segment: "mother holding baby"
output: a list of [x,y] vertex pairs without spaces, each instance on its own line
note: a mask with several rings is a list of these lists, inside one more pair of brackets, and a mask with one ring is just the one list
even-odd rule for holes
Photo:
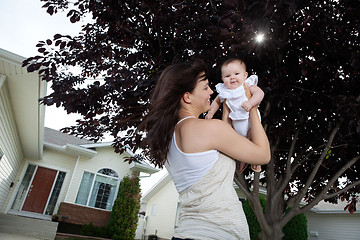
[[[232,127],[227,120],[209,119],[199,119],[200,114],[210,111],[210,97],[213,92],[209,86],[209,82],[206,75],[206,66],[200,61],[175,64],[167,67],[162,73],[152,93],[150,110],[139,128],[147,132],[145,143],[149,145],[151,157],[159,166],[165,166],[173,180],[179,195],[181,209],[178,226],[175,230],[173,239],[250,239],[248,225],[241,204],[233,187],[233,180],[237,160],[252,165],[260,165],[267,164],[270,159],[270,151],[268,139],[262,126],[257,112],[258,104],[248,110],[251,128],[251,140],[237,133]],[[245,91],[249,100],[251,96],[249,87],[245,86]]]

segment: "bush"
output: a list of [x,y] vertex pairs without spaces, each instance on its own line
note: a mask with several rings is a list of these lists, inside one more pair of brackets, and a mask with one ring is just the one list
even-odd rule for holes
[[307,220],[305,214],[299,214],[301,215],[297,215],[290,220],[285,226],[283,229],[284,236],[283,240],[306,240],[308,239],[307,228]]
[[[245,200],[243,204],[243,209],[246,216],[249,227],[250,237],[251,240],[258,240],[258,235],[261,231],[261,228],[255,215],[248,200]],[[265,210],[266,202],[265,198],[261,196],[259,197],[260,201],[260,202],[263,208],[263,210]]]
[[81,233],[82,235],[98,237],[107,238],[111,238],[111,236],[109,233],[108,227],[99,227],[92,225],[94,224],[90,222],[90,224],[83,225],[81,229]]
[[138,214],[140,207],[140,184],[138,176],[135,175],[130,178],[129,176],[124,177],[121,183],[118,195],[113,207],[108,225],[109,229],[112,239],[131,240],[135,238],[135,234],[138,222]]
[[[294,217],[287,223],[283,229],[284,236],[282,240],[307,240],[308,235],[307,234],[307,220],[305,214],[301,214]],[[261,231],[261,228],[254,213],[248,200],[243,202],[243,209],[246,216],[249,227],[250,237],[251,240],[258,240],[258,235]],[[264,197],[260,196],[259,198],[264,212],[266,207],[266,201]],[[285,211],[287,212],[289,210],[289,209]]]

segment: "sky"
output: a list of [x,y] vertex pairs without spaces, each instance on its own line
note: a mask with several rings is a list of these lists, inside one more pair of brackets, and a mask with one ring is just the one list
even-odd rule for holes
[[[66,14],[62,13],[51,16],[45,12],[47,10],[40,7],[44,4],[39,0],[0,0],[0,48],[4,49],[11,52],[27,58],[33,56],[38,55],[36,45],[40,40],[52,39],[56,33],[64,33],[71,35],[75,35],[80,31],[81,27],[84,22],[73,24],[66,18]],[[58,130],[62,128],[73,124],[77,118],[75,114],[67,116],[62,109],[59,109],[55,107],[47,107],[46,109],[45,126]]]
[[[78,34],[82,25],[86,23],[84,20],[74,24],[66,17],[66,13],[60,13],[50,16],[45,9],[40,7],[45,3],[38,0],[0,0],[0,48],[24,57],[29,57],[38,55],[36,45],[39,41],[43,41],[47,39],[52,39],[56,33],[64,34],[74,36]],[[74,125],[75,121],[79,117],[75,114],[67,115],[63,109],[52,106],[45,109],[45,127],[47,127],[58,130],[64,127]],[[167,172],[163,170],[158,173],[154,174],[149,178],[142,178],[141,183],[142,193],[145,193]]]

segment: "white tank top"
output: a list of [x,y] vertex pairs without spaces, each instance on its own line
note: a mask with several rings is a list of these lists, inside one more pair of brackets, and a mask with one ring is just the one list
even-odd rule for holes
[[[193,153],[185,153],[181,151],[178,147],[176,143],[175,136],[175,131],[170,144],[168,155],[167,156],[167,160],[164,165],[172,178],[175,184],[176,188],[179,193],[183,191],[191,186],[197,182],[210,171],[214,164],[219,158],[219,152],[216,150],[211,150],[203,152]],[[189,118],[194,118],[192,117],[186,117],[178,122],[178,124],[182,121]]]

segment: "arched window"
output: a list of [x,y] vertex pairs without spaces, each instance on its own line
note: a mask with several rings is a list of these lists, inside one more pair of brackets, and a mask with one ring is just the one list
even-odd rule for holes
[[103,174],[109,176],[115,177],[118,178],[118,175],[114,170],[106,168],[102,168],[104,169],[100,169],[98,172],[98,173]]
[[119,180],[118,175],[113,169],[104,168],[99,170],[96,174],[88,172],[84,172],[82,179],[76,199],[76,203],[87,206],[109,210],[111,210],[113,203],[115,199],[119,184]]

